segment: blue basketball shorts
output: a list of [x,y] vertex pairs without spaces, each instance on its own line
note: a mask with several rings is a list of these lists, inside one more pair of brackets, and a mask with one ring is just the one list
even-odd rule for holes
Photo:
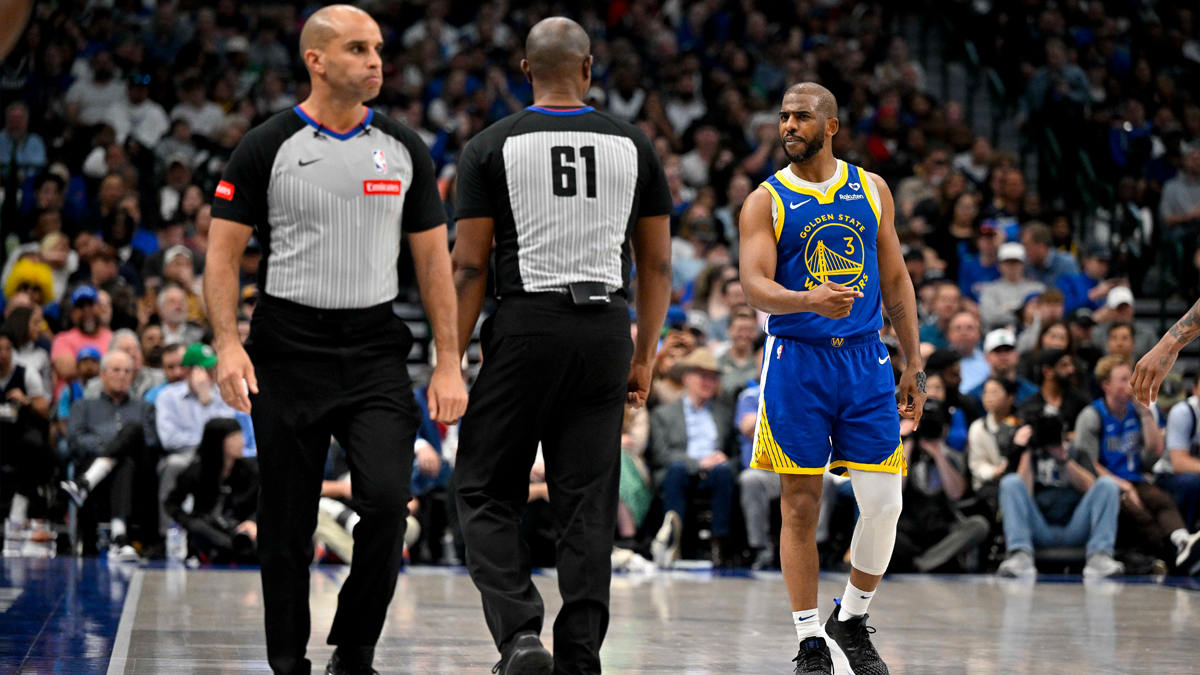
[[764,349],[758,416],[751,467],[789,474],[821,474],[828,468],[836,474],[852,469],[906,474],[907,468],[900,439],[894,379],[889,353],[876,332],[853,337],[800,339],[769,336]]

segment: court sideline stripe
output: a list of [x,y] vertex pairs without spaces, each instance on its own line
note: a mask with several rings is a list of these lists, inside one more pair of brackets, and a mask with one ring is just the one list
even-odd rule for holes
[[107,675],[123,675],[126,668],[127,656],[136,612],[145,573],[143,569],[139,568],[135,572],[131,580],[124,600],[124,604],[110,659]]

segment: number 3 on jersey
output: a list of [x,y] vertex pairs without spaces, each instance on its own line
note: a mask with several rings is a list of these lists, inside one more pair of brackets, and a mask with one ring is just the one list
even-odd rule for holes
[[[553,194],[559,197],[572,197],[577,195],[576,148],[569,146],[552,146],[551,150]],[[597,197],[595,150],[595,146],[584,146],[578,149],[579,156],[583,159],[585,175],[585,189],[586,197],[593,199]]]

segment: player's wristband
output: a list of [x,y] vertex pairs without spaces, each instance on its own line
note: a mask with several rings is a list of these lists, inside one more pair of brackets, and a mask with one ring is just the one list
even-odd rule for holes
[[926,373],[922,371],[918,371],[916,374],[916,385],[918,392],[922,394],[926,394],[926,382],[927,380]]

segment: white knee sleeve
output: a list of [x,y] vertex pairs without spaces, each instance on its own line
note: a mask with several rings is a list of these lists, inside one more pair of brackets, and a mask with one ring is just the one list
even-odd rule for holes
[[860,513],[854,532],[851,547],[851,562],[853,567],[867,574],[880,575],[886,571],[894,547],[897,522],[902,509],[902,477],[898,474],[850,469],[848,471]]

